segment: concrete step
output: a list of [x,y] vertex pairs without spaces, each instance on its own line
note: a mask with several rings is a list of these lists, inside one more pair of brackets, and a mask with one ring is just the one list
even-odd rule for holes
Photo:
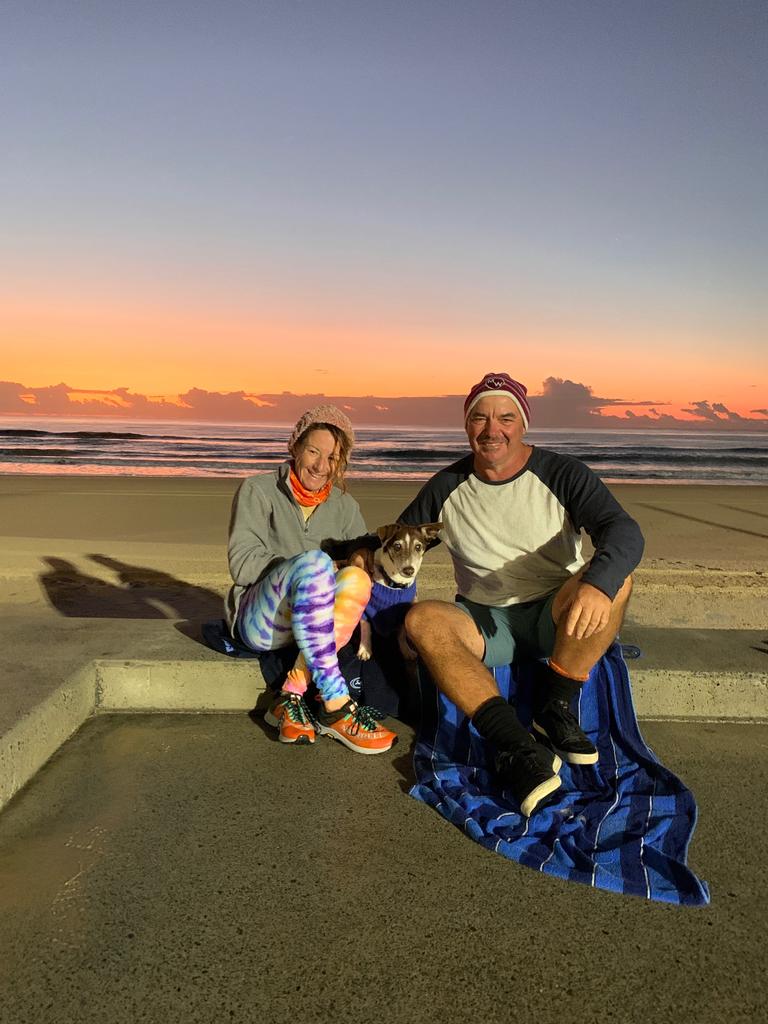
[[[27,691],[25,704],[17,694],[16,715],[5,715],[0,732],[0,808],[33,776],[67,738],[92,714],[108,712],[140,713],[153,712],[210,713],[243,712],[252,709],[266,688],[257,661],[230,659],[211,651],[180,630],[169,637],[167,623],[144,624],[140,658],[135,656],[135,637],[123,653],[113,628],[100,638],[101,655],[76,665],[69,661],[65,668],[47,659],[48,677],[35,692]],[[639,646],[643,656],[629,662],[637,713],[642,718],[755,721],[768,719],[768,637],[765,631],[665,629],[627,625],[622,633],[622,642]]]
[[[621,641],[638,646],[643,654],[638,660],[628,660],[638,716],[659,718],[742,719],[768,719],[768,633],[745,630],[674,630],[635,626],[624,628]],[[96,709],[114,711],[234,711],[251,709],[263,685],[257,663],[220,658],[213,660],[150,659],[117,661],[100,659],[95,662],[97,684]]]
[[638,646],[642,653],[640,659],[628,661],[637,713],[641,717],[663,719],[675,718],[757,720],[768,719],[768,631],[724,629],[676,629],[640,626],[629,623],[622,629],[621,642]]

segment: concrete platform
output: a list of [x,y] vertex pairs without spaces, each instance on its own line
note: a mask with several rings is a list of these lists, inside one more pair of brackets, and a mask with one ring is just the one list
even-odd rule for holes
[[694,789],[701,816],[689,863],[711,886],[712,906],[688,910],[610,894],[546,877],[485,851],[402,790],[411,782],[407,731],[392,754],[360,759],[331,741],[287,751],[245,716],[118,716],[92,718],[54,757],[0,818],[0,1021],[4,1024],[136,1024],[321,1021],[406,1024],[498,1022],[664,1024],[735,1024],[765,1019],[768,993],[761,936],[766,913],[762,824],[768,814],[767,726],[647,723],[643,730],[656,753]]
[[[12,618],[4,622],[16,638],[10,663],[7,651],[0,656],[0,665],[4,665],[0,719],[0,809],[12,798],[70,735],[91,715],[112,712],[240,712],[252,709],[265,686],[257,662],[229,659],[206,648],[195,636],[198,623],[143,622],[140,630],[125,621],[98,622],[73,620],[48,625],[44,645],[24,617],[14,623]],[[768,719],[768,660],[762,633],[754,631],[659,630],[634,626],[624,630],[622,640],[641,646],[643,657],[630,663],[636,707],[641,718],[751,721]],[[23,674],[16,675],[19,648],[32,652]],[[82,661],[84,650],[99,656]],[[88,636],[72,642],[81,630]]]

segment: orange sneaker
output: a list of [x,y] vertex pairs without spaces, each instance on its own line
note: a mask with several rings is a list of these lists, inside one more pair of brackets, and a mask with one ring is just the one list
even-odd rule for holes
[[264,719],[266,723],[279,731],[279,741],[283,743],[304,744],[314,743],[316,734],[308,708],[304,700],[300,695],[286,692],[282,692],[277,700],[265,714]]
[[316,730],[319,735],[326,735],[339,741],[358,754],[377,754],[387,752],[397,741],[397,735],[379,722],[380,713],[368,706],[361,706],[350,700],[341,708],[332,712],[318,710],[315,716]]

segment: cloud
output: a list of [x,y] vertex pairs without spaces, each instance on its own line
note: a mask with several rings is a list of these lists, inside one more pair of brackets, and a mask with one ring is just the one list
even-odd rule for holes
[[274,409],[274,404],[264,400],[258,396],[242,391],[225,393],[213,392],[198,388],[193,388],[179,395],[179,400],[193,418],[208,420],[233,420],[250,419],[258,411]]
[[8,414],[23,413],[29,415],[32,410],[29,404],[20,396],[28,391],[23,385],[13,382],[0,382],[0,412]]
[[[662,404],[657,400],[630,401],[622,398],[607,398],[594,395],[591,387],[571,380],[548,376],[543,383],[541,395],[529,396],[531,411],[531,423],[541,427],[594,427],[603,425],[606,417],[602,410],[615,406],[647,407]],[[611,417],[619,423],[637,416]]]
[[221,422],[295,423],[306,410],[329,401],[347,410],[357,425],[460,425],[463,396],[447,396],[383,399],[372,396],[328,396],[324,393],[296,394],[287,391],[277,394],[257,394],[245,391],[213,392],[200,388],[192,388],[170,400],[134,393],[124,387],[99,391],[74,388],[64,383],[52,386],[29,388],[18,382],[0,382],[0,415],[70,417],[99,416],[135,420],[181,420]]
[[[65,417],[99,416],[132,420],[262,423],[290,424],[296,422],[307,409],[329,401],[347,410],[356,426],[386,426],[461,427],[464,395],[412,397],[346,396],[284,392],[277,394],[260,394],[246,391],[214,392],[194,387],[177,396],[155,397],[131,392],[128,387],[100,390],[76,389],[64,383],[31,388],[17,382],[0,382],[0,415],[29,418],[36,416]],[[590,385],[550,376],[542,384],[541,393],[529,395],[532,428],[560,427],[565,428],[668,429],[768,429],[768,409],[754,409],[751,416],[741,416],[719,401],[699,400],[683,411],[690,419],[659,411],[659,400],[629,401],[623,398],[596,396]]]
[[710,403],[705,400],[690,403],[692,407],[683,409],[684,412],[708,422],[720,424],[724,421],[740,424],[749,424],[751,420],[729,409],[722,403],[718,402]]
[[72,390],[62,382],[61,384],[37,388],[22,388],[18,398],[24,396],[25,408],[28,413],[31,409],[37,413],[54,415],[69,406],[68,393]]
[[729,409],[722,403],[713,403],[712,408],[719,414],[726,416],[731,422],[744,422],[745,418],[738,413]]
[[198,388],[193,388],[171,400],[134,393],[124,386],[109,390],[77,389],[64,383],[38,388],[28,388],[15,382],[0,382],[0,414],[16,414],[58,416],[106,416],[136,419],[148,419],[247,420],[252,419],[255,410],[272,410],[273,404],[258,396],[242,391],[227,393],[211,392]]
[[691,408],[683,408],[683,411],[693,416],[713,422],[721,422],[719,417],[708,401],[697,401],[691,403]]

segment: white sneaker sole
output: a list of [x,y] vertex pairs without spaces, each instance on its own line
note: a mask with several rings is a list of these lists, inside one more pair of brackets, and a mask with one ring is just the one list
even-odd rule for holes
[[[560,788],[561,782],[559,775],[555,774],[549,779],[537,786],[522,802],[520,806],[521,813],[526,817],[530,817],[546,797]],[[552,767],[555,772],[559,769],[560,763],[556,768]],[[555,758],[558,763],[560,758]]]
[[[292,745],[309,745],[314,743],[314,739],[307,736],[301,736],[294,740],[287,739],[280,733],[278,738],[281,743]],[[280,729],[280,721],[268,710],[264,716],[264,720],[269,726],[278,730]]]
[[336,731],[317,722],[316,727],[316,732],[320,735],[325,735],[340,742],[356,753],[366,755],[375,755],[385,753],[392,749],[397,741],[397,736],[394,737],[392,741],[387,747],[376,749],[366,748],[358,746],[351,740]]

